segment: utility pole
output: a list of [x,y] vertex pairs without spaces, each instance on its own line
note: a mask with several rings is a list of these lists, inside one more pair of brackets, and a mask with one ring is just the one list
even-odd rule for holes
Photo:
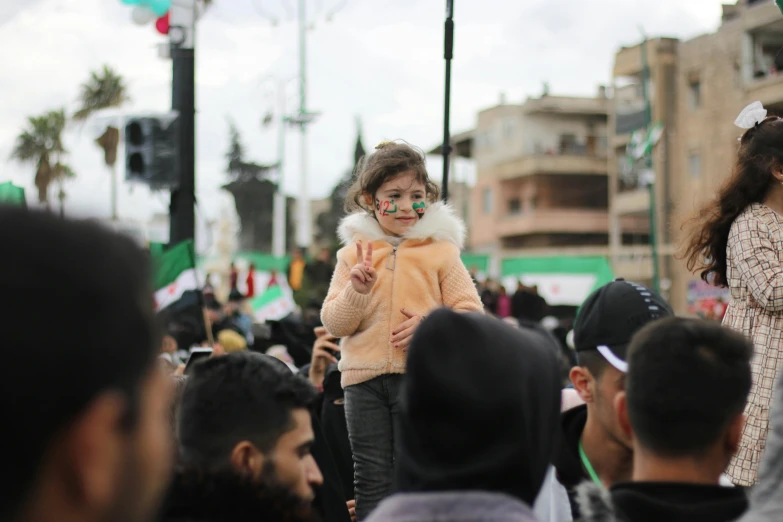
[[306,248],[310,246],[312,241],[310,200],[308,190],[307,153],[307,125],[312,120],[307,117],[306,90],[306,33],[307,29],[306,16],[306,0],[299,0],[298,20],[299,40],[299,75],[300,101],[298,122],[300,126],[300,167],[299,190],[297,202],[298,215],[297,232],[297,242],[299,247]]
[[[659,262],[658,255],[657,235],[656,231],[657,227],[657,219],[655,179],[653,165],[652,146],[645,157],[645,168],[652,173],[648,180],[647,188],[649,192],[649,238],[651,249],[653,279],[652,282],[653,290],[659,293],[660,289]],[[649,139],[652,131],[652,121],[651,104],[648,91],[648,82],[650,78],[650,73],[647,52],[647,38],[642,31],[644,37],[641,47],[642,79],[642,92],[644,104],[644,112],[645,116],[644,121],[647,131],[647,139]]]
[[172,62],[172,108],[179,116],[178,148],[179,152],[179,185],[171,192],[170,213],[170,245],[189,239],[195,239],[195,59],[195,40],[196,0],[179,0],[172,3],[170,11],[170,27],[169,31]]
[[277,182],[277,186],[273,202],[273,255],[280,258],[286,254],[286,222],[287,216],[286,199],[283,186],[284,176],[285,142],[286,126],[288,122],[286,115],[286,96],[285,90],[286,82],[283,80],[278,80],[276,85],[278,101],[277,113],[278,135],[278,141]]
[[446,0],[446,16],[444,36],[445,81],[444,112],[444,134],[442,146],[443,164],[442,187],[442,197],[444,202],[448,202],[449,188],[449,167],[451,150],[450,125],[450,105],[451,83],[451,63],[453,55],[453,36],[454,32],[453,13],[453,0]]

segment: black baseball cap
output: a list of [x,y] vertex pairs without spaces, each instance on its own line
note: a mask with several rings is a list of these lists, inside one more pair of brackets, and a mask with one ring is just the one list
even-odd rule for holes
[[626,355],[628,346],[634,334],[647,324],[658,319],[674,315],[672,308],[660,295],[640,284],[618,279],[594,291],[584,302],[577,316],[574,327],[574,346],[577,353],[596,349],[613,366],[623,372],[627,371]]

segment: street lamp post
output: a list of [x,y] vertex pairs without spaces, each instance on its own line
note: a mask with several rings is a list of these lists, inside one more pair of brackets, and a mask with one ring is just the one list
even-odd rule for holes
[[[651,248],[652,268],[652,284],[653,288],[656,292],[660,291],[659,261],[658,256],[657,233],[657,219],[655,178],[653,168],[652,145],[645,157],[645,166],[652,174],[647,181],[647,188],[649,192],[649,239]],[[645,109],[644,110],[645,117],[644,120],[648,135],[646,135],[648,140],[652,131],[652,121],[651,104],[648,89],[648,85],[650,74],[647,52],[647,38],[645,35],[641,47],[642,79],[642,92]]]
[[444,135],[442,145],[443,164],[442,187],[442,196],[444,201],[448,201],[449,191],[449,163],[451,151],[450,124],[450,105],[451,83],[451,63],[453,56],[454,27],[453,16],[453,0],[446,0],[446,17],[444,35],[445,82],[444,109]]

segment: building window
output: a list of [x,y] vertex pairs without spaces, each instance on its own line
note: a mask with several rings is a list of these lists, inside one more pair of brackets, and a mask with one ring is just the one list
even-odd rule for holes
[[691,81],[689,85],[689,105],[691,109],[697,109],[701,107],[701,86],[700,81],[697,79]]
[[538,203],[538,197],[537,195],[533,195],[529,197],[528,206],[528,210],[531,212],[535,211],[537,207]]
[[576,154],[580,153],[580,148],[575,135],[571,134],[562,134],[560,137],[560,154]]
[[699,153],[690,153],[688,159],[688,168],[691,179],[698,179],[701,175],[701,157]]
[[482,194],[482,209],[484,214],[491,214],[492,210],[492,192],[491,188],[484,188]]
[[519,198],[515,198],[508,201],[508,214],[512,214],[512,215],[521,213],[521,201]]

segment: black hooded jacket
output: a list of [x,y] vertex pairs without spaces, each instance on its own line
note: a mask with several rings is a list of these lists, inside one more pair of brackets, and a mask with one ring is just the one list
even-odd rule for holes
[[504,493],[531,506],[542,484],[556,444],[560,409],[560,379],[558,362],[549,340],[537,332],[517,329],[491,317],[442,309],[431,314],[417,330],[410,348],[405,382],[401,396],[401,452],[398,463],[398,489],[403,492],[480,491]]
[[590,480],[582,465],[578,450],[579,442],[587,420],[587,405],[580,405],[561,414],[561,436],[558,447],[555,453],[554,464],[557,478],[566,490],[570,502],[573,519],[577,520],[580,516],[579,507],[576,496],[576,487],[584,481]]

